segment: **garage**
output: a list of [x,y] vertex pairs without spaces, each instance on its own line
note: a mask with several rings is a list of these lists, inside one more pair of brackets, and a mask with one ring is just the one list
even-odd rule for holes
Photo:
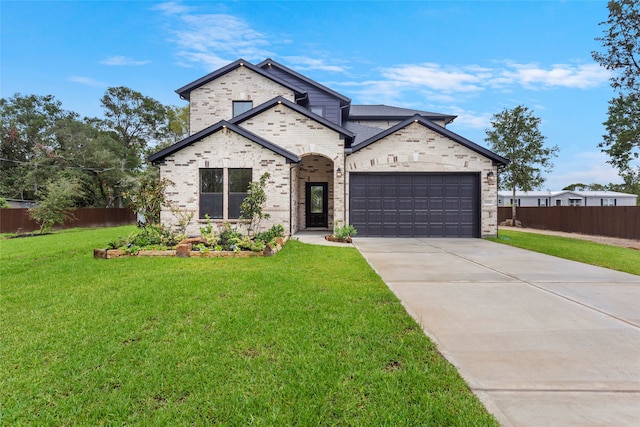
[[350,193],[350,223],[358,230],[358,236],[381,237],[479,237],[479,174],[475,173],[351,173],[349,187]]

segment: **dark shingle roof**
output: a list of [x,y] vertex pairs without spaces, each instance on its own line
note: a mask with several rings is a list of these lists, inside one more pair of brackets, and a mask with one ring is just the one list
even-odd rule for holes
[[281,85],[290,89],[298,95],[304,95],[306,92],[302,89],[273,75],[258,67],[242,59],[239,59],[215,71],[184,86],[176,90],[181,98],[189,100],[191,91],[205,84],[218,78],[223,75],[240,67],[245,67]]
[[256,66],[267,70],[271,67],[279,68],[281,70],[315,87],[320,90],[325,92],[339,99],[342,106],[350,103],[351,99],[319,83],[269,58],[268,58],[263,61]]
[[278,96],[242,114],[237,116],[230,120],[231,123],[238,124],[243,122],[250,118],[255,116],[272,107],[277,104],[281,104],[286,106],[291,109],[296,111],[325,126],[350,139],[354,137],[353,133],[347,129],[336,124],[328,120],[323,117],[313,113],[309,110],[294,103],[282,97]]
[[480,146],[469,140],[421,116],[416,114],[412,117],[408,118],[403,121],[356,145],[352,145],[350,152],[352,153],[378,141],[413,123],[418,123],[425,127],[450,139],[488,158],[501,165],[507,165],[509,160],[485,148]]
[[293,153],[269,141],[230,122],[223,120],[198,132],[148,157],[149,162],[154,163],[160,162],[170,155],[224,128],[229,129],[238,134],[284,157],[291,162],[299,162],[300,158]]
[[354,146],[384,131],[384,129],[373,127],[351,122],[346,122],[343,127],[351,131],[354,135],[354,139],[353,144]]
[[384,105],[351,105],[349,113],[349,120],[403,120],[416,114],[424,117],[430,120],[444,120],[446,124],[452,122],[457,116],[410,109]]

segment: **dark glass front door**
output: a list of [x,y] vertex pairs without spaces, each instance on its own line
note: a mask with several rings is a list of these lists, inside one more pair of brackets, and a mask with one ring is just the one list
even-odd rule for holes
[[306,227],[328,227],[328,183],[312,183],[308,182],[306,185]]

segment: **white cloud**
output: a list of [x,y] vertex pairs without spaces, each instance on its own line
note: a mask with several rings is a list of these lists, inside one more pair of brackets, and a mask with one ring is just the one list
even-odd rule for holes
[[410,65],[403,65],[396,67],[381,69],[381,75],[389,80],[397,82],[403,85],[414,87],[424,87],[438,91],[449,92],[474,92],[483,90],[482,84],[483,80],[491,76],[490,70],[474,66],[464,67],[444,67],[438,64],[430,63]]
[[158,10],[168,15],[173,15],[191,12],[192,8],[177,2],[166,2],[155,5],[150,9],[154,10]]
[[322,59],[314,58],[303,56],[285,56],[282,58],[289,62],[294,69],[299,70],[316,70],[332,72],[339,73],[343,73],[347,71],[348,67],[344,67],[339,65],[334,65],[326,63],[326,61]]
[[100,61],[101,64],[113,66],[139,66],[147,64],[151,62],[147,60],[135,60],[131,58],[123,56],[112,56]]
[[268,49],[271,43],[268,36],[251,28],[248,22],[238,17],[227,14],[202,14],[194,12],[193,8],[185,7],[178,3],[171,2],[158,5],[153,8],[171,16],[167,23],[169,36],[169,40],[175,44],[177,48],[176,54],[190,64],[196,64],[208,69],[221,67],[239,58],[250,60],[263,59],[273,55]]
[[610,72],[596,64],[586,64],[575,66],[563,64],[557,64],[553,65],[549,68],[544,68],[534,64],[528,64],[506,63],[507,69],[499,70],[498,77],[493,80],[493,83],[499,86],[518,84],[529,89],[536,89],[554,87],[561,87],[585,89],[601,86],[607,82],[610,76]]
[[72,82],[81,84],[92,87],[107,87],[108,85],[107,83],[101,82],[91,78],[82,76],[72,76],[67,79]]

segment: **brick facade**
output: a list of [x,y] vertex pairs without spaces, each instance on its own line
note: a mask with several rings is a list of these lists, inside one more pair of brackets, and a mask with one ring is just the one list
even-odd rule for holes
[[[198,234],[203,221],[199,218],[199,168],[223,168],[225,177],[224,206],[227,206],[227,171],[231,168],[252,168],[252,180],[257,181],[264,172],[272,174],[266,189],[268,195],[266,211],[272,217],[262,223],[263,229],[281,223],[289,233],[306,229],[306,182],[326,182],[328,186],[328,228],[348,219],[349,172],[427,172],[478,173],[480,185],[481,236],[497,235],[497,189],[495,181],[489,183],[486,176],[490,172],[497,176],[495,158],[486,157],[454,140],[430,129],[419,123],[413,123],[353,153],[345,155],[345,142],[351,135],[349,131],[315,119],[313,115],[300,113],[302,106],[286,106],[287,101],[294,103],[299,93],[283,85],[288,83],[271,77],[260,69],[236,64],[235,68],[216,75],[212,80],[189,89],[191,135],[223,120],[232,120],[232,101],[252,101],[254,108],[264,104],[258,113],[233,125],[256,135],[274,146],[270,149],[226,127],[156,158],[162,176],[175,183],[166,192],[167,200],[181,209],[194,212],[194,218],[186,231],[190,234]],[[382,118],[378,120],[360,120],[351,122],[385,130],[401,122]],[[161,213],[162,223],[175,225],[176,219],[168,208]],[[288,164],[285,155],[295,160]],[[437,125],[444,127],[445,122],[437,121]],[[279,95],[286,101],[275,101]]]
[[[414,123],[348,156],[346,160],[347,164],[347,172],[475,172],[480,173],[481,236],[497,236],[497,185],[495,181],[491,184],[486,180],[487,173],[492,171],[497,177],[497,168],[491,160],[419,124]],[[347,177],[346,212],[350,211],[348,205],[348,174]]]

